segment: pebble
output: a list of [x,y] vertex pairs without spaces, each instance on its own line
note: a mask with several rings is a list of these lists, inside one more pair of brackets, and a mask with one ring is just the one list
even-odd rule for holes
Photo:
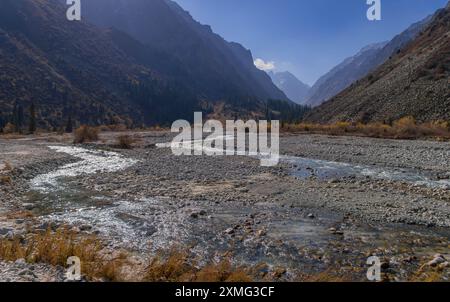
[[446,262],[446,260],[444,256],[440,254],[436,254],[432,260],[427,263],[428,266],[435,267]]
[[232,228],[229,228],[225,230],[225,233],[229,235],[236,233],[234,232],[236,231]]

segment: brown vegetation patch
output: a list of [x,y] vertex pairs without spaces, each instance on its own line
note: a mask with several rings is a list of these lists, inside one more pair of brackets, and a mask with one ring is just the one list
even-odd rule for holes
[[74,144],[81,144],[87,142],[94,142],[99,140],[99,129],[94,127],[84,125],[82,126],[75,130]]
[[143,281],[154,282],[250,282],[254,279],[250,275],[250,271],[248,268],[240,267],[234,267],[231,263],[229,259],[225,259],[217,263],[213,263],[199,268],[197,262],[189,257],[189,253],[177,250],[171,250],[167,257],[161,253],[151,260],[148,266],[146,267]]
[[12,184],[12,178],[10,176],[4,175],[0,175],[0,185],[7,185]]
[[0,259],[7,261],[15,261],[19,259],[23,259],[28,263],[44,263],[56,266],[66,267],[68,258],[74,256],[80,257],[81,262],[81,269],[83,276],[89,280],[93,280],[120,281],[120,272],[122,267],[125,263],[125,255],[121,254],[115,258],[109,259],[105,257],[102,251],[104,247],[100,240],[94,236],[82,237],[65,228],[61,228],[54,232],[49,230],[43,233],[29,235],[25,238],[17,237],[10,239],[0,239]]
[[[151,257],[141,275],[141,269],[133,264],[129,254],[122,252],[112,256],[104,256],[108,255],[102,242],[94,235],[82,236],[66,228],[61,228],[55,231],[48,230],[41,233],[0,239],[0,259],[6,261],[15,261],[22,258],[28,263],[43,263],[67,268],[67,258],[74,256],[79,257],[81,262],[81,270],[83,277],[90,281],[119,281],[170,282],[182,281],[227,282],[245,282],[254,280],[249,273],[249,269],[241,267],[234,267],[228,259],[223,260],[219,262],[201,266],[192,258],[188,252],[173,249],[168,252],[160,252],[156,257]],[[133,271],[134,273],[126,277],[127,272]],[[139,271],[139,275],[135,272]]]
[[373,137],[378,138],[401,139],[411,139],[430,138],[442,140],[446,140],[450,139],[450,123],[445,121],[439,121],[423,123],[417,123],[414,118],[408,116],[396,121],[391,124],[379,123],[373,123],[365,124],[361,123],[339,122],[332,124],[325,125],[323,124],[303,123],[295,124],[287,124],[280,130],[283,132],[295,132],[321,134],[334,135],[349,135]]
[[137,141],[132,136],[128,135],[121,135],[117,137],[117,146],[122,149],[131,149],[133,148],[133,144]]
[[444,277],[446,268],[442,267],[443,266],[432,267],[426,264],[424,264],[414,273],[408,281],[413,282],[441,282],[446,281]]

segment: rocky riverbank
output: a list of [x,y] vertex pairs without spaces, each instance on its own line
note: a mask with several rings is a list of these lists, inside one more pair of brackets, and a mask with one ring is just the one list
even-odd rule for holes
[[[69,225],[81,233],[99,235],[114,250],[125,249],[137,255],[149,254],[174,245],[192,246],[193,253],[207,259],[232,252],[235,263],[253,265],[263,262],[280,274],[280,280],[293,280],[301,274],[312,274],[330,270],[346,270],[350,280],[365,280],[366,257],[373,254],[382,257],[390,280],[408,280],[424,264],[434,259],[436,253],[449,260],[450,248],[450,160],[450,143],[426,141],[404,141],[312,135],[286,135],[281,138],[281,153],[285,156],[277,167],[261,167],[257,158],[232,156],[213,157],[201,156],[174,156],[169,148],[157,148],[155,144],[170,142],[172,134],[164,132],[130,132],[137,142],[133,149],[123,150],[115,147],[118,133],[102,133],[100,143],[79,146],[75,153],[69,136],[53,136],[33,137],[11,140],[0,139],[0,163],[7,163],[12,169],[1,172],[12,179],[0,185],[0,236],[6,237],[60,225]],[[86,159],[86,154],[103,158],[105,162],[118,169],[93,168],[98,162],[96,158]],[[42,186],[49,183],[48,175],[53,175],[52,190],[42,190]],[[75,167],[79,173],[65,173]],[[55,278],[55,270],[45,278]],[[118,158],[122,162],[120,167],[114,164]],[[443,272],[443,278],[448,278],[448,269]],[[81,163],[84,159],[87,165],[84,169]]]

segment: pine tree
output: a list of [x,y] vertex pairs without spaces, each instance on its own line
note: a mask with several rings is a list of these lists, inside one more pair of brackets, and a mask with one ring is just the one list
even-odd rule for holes
[[73,131],[72,120],[71,116],[69,116],[65,130],[66,133],[72,133]]
[[22,106],[20,105],[19,104],[18,111],[18,126],[20,131],[19,132],[22,130],[22,127],[24,123],[24,111]]
[[29,123],[29,133],[32,134],[36,131],[36,117],[35,106],[34,102],[32,102],[29,109],[30,118]]
[[13,110],[12,118],[11,119],[14,126],[15,132],[21,132],[21,130],[23,123],[23,118],[24,114],[23,113],[23,109],[19,104],[15,103]]

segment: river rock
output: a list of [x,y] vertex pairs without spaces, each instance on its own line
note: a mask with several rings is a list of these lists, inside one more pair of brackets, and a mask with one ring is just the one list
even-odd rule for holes
[[225,230],[225,233],[229,235],[231,235],[235,233],[235,230],[233,228],[229,228]]
[[446,262],[446,260],[444,256],[440,254],[436,254],[432,260],[427,263],[428,266],[435,267],[441,264]]

